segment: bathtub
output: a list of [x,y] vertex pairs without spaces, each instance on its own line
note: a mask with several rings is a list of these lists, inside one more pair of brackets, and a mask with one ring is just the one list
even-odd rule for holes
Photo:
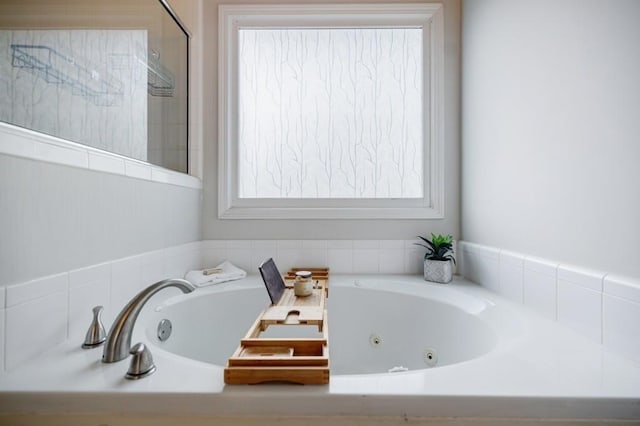
[[[124,380],[129,361],[110,364],[100,363],[101,350],[81,350],[79,342],[69,342],[51,349],[38,360],[0,377],[0,412],[18,416],[36,412],[52,416],[83,413],[102,414],[116,412],[134,415],[160,414],[178,416],[386,416],[405,419],[413,417],[528,418],[640,419],[640,366],[563,327],[459,277],[447,285],[425,283],[419,276],[332,276],[328,302],[331,380],[329,385],[297,385],[280,383],[255,385],[224,385],[223,376],[224,363],[269,300],[260,278],[254,277],[204,288],[187,295],[172,293],[151,300],[138,319],[132,342],[144,341],[149,345],[158,369],[154,375],[138,381]],[[172,322],[172,335],[163,342],[157,336],[158,323],[165,318]],[[292,333],[291,326],[268,331],[278,337]],[[311,326],[300,333],[318,333]]]
[[[425,292],[425,283],[412,283],[374,279],[341,279],[331,283],[331,296],[327,300],[329,322],[331,376],[399,372],[447,366],[481,357],[497,347],[499,333],[504,335],[505,329],[497,330],[484,317],[492,306],[490,302],[444,286],[432,286]],[[146,341],[163,350],[198,361],[224,366],[258,315],[265,306],[266,292],[261,286],[240,289],[230,284],[227,289],[174,299],[159,307],[145,321]],[[314,325],[296,327],[272,325],[261,336],[269,338],[322,338],[322,332]],[[160,341],[157,331],[159,322],[169,319],[175,331],[167,341]],[[515,323],[511,323],[512,336],[519,327]],[[200,330],[207,330],[205,339],[199,338]]]

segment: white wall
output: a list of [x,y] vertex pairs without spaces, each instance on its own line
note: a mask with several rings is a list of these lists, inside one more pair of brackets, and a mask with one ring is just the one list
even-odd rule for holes
[[[202,232],[201,211],[202,190],[194,187],[165,183],[164,172],[159,170],[160,180],[148,180],[29,159],[0,153],[0,287],[70,270],[200,240]],[[201,46],[199,12],[200,0],[175,0],[171,2],[183,21],[192,30],[191,50],[191,68],[190,125],[191,134],[190,153],[197,161],[192,163],[191,173],[198,176],[200,172],[198,165],[201,147],[200,116],[200,72],[198,50]],[[0,152],[5,145],[16,147],[15,140],[9,141],[7,134],[0,134]],[[57,19],[55,14],[48,15],[48,21]],[[25,147],[32,142],[25,136]],[[178,175],[174,180],[181,181]]]
[[462,103],[462,236],[465,240],[619,274],[640,277],[640,185],[640,77],[640,3],[636,0],[599,1],[591,0],[467,0],[463,2]]
[[0,154],[0,287],[128,256],[198,240],[200,239],[200,200],[201,190],[56,164]]
[[[203,20],[207,23],[203,27],[203,72],[205,84],[203,91],[203,121],[204,163],[203,239],[340,239],[395,240],[408,239],[431,232],[450,233],[457,238],[459,234],[459,102],[459,26],[460,0],[444,0],[445,40],[445,126],[445,219],[437,220],[250,220],[218,220],[217,215],[218,156],[217,135],[217,34],[218,4],[247,3],[302,3],[302,1],[243,0],[225,1],[211,0],[203,2]],[[371,3],[387,1],[358,0],[351,3],[364,2]],[[342,3],[337,0],[332,0],[327,3]]]

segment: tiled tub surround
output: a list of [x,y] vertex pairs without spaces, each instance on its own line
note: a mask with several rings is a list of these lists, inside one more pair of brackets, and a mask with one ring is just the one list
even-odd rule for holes
[[[300,386],[284,384],[225,386],[223,382],[223,366],[196,361],[167,351],[153,338],[159,317],[169,317],[174,323],[174,338],[198,339],[216,335],[208,327],[234,328],[225,323],[233,314],[231,310],[226,315],[207,301],[218,296],[224,300],[238,292],[264,289],[260,278],[254,274],[243,280],[206,287],[188,295],[174,294],[170,300],[155,297],[143,312],[134,331],[133,340],[149,342],[158,369],[154,375],[143,380],[129,381],[122,378],[129,362],[106,364],[100,363],[101,349],[82,350],[77,342],[69,340],[52,348],[33,362],[6,373],[0,380],[0,414],[41,412],[42,418],[69,424],[84,424],[67,413],[77,415],[108,416],[117,411],[123,419],[136,415],[181,416],[185,420],[191,416],[258,416],[273,421],[276,416],[388,416],[388,424],[412,422],[414,417],[457,417],[456,424],[468,424],[467,418],[503,418],[618,418],[631,423],[640,416],[640,366],[613,352],[478,285],[459,277],[446,286],[424,282],[421,276],[379,274],[333,275],[331,283],[338,296],[341,290],[394,292],[438,299],[446,293],[448,302],[485,323],[496,336],[496,346],[486,354],[467,361],[432,369],[416,369],[404,372],[360,375],[333,375],[329,386]],[[180,328],[180,315],[173,317],[171,308],[187,300],[202,305],[216,321],[201,320],[198,327]],[[371,331],[368,322],[363,321],[353,331],[354,339],[362,338],[366,341]],[[414,317],[403,319],[404,306],[395,306],[399,320],[411,323]],[[364,344],[363,354],[376,349]]]
[[[273,257],[282,272],[293,266],[329,266],[335,274],[398,274],[421,275],[423,249],[415,244],[415,240],[206,240],[141,254],[6,287],[0,287],[0,366],[3,371],[10,371],[47,349],[66,340],[81,343],[91,319],[91,307],[104,304],[103,322],[108,329],[114,317],[130,298],[144,287],[167,277],[182,277],[187,270],[214,266],[227,259],[244,269],[251,275],[256,274],[257,266],[268,257]],[[640,360],[640,283],[630,279],[573,267],[546,260],[466,242],[459,242],[457,250],[458,265],[461,275],[517,303],[527,306],[542,316],[570,327],[594,341],[635,360]],[[39,339],[24,339],[25,330],[38,330]],[[178,292],[168,291],[155,297],[168,297]]]
[[[248,407],[263,415],[311,415],[319,398],[329,398],[323,414],[395,415],[398,407],[409,416],[434,415],[513,417],[524,416],[637,417],[640,397],[640,373],[637,361],[640,294],[635,282],[563,266],[547,261],[462,242],[457,253],[462,272],[481,287],[459,277],[450,286],[500,306],[498,323],[524,325],[521,331],[532,339],[508,342],[496,353],[456,367],[369,376],[336,376],[329,387],[269,386],[270,392],[252,393],[253,387],[223,387],[222,368],[155,350],[154,359],[161,368],[149,379],[129,383],[121,377],[127,363],[100,364],[100,350],[83,350],[79,348],[91,318],[91,306],[105,304],[104,324],[109,328],[117,311],[140,289],[167,276],[181,276],[188,269],[212,266],[227,258],[252,274],[247,280],[210,287],[201,291],[229,291],[240,285],[261,286],[253,266],[272,256],[282,270],[294,265],[326,263],[338,279],[366,278],[367,272],[378,278],[405,281],[411,286],[434,286],[421,280],[423,250],[411,240],[381,241],[324,241],[220,240],[195,242],[88,267],[0,289],[0,343],[6,368],[0,379],[1,405],[15,413],[38,411],[52,413],[92,411],[110,413],[117,407],[120,412],[144,414],[162,407],[163,413],[174,414],[230,415],[249,414]],[[584,288],[601,301],[599,312],[594,304],[596,320],[578,328],[587,338],[555,324],[556,320],[571,327],[590,315],[580,311],[581,300],[567,308],[565,297],[580,298]],[[181,293],[169,289],[154,296],[154,307]],[[554,348],[532,359],[531,354],[542,341]],[[135,338],[143,340],[148,337],[139,326]],[[300,405],[281,404],[300,397]],[[588,292],[584,303],[587,308],[593,295]],[[25,338],[29,334],[38,334],[36,339]],[[532,308],[519,310],[519,303]],[[533,401],[525,395],[538,395]],[[510,352],[514,345],[520,349]]]
[[271,256],[281,271],[297,266],[330,266],[332,273],[349,274],[353,273],[418,274],[422,272],[422,262],[424,251],[422,247],[415,245],[416,240],[208,240],[202,242],[203,263],[205,267],[218,264],[226,259],[231,261],[251,274],[257,273],[257,266]]
[[[139,291],[149,285],[167,277],[183,277],[184,271],[200,267],[201,242],[194,242],[121,259],[0,288],[0,361],[4,371],[11,371],[28,362],[39,354],[67,340],[81,345],[92,318],[91,308],[99,304],[105,307],[102,318],[107,331],[120,310]],[[160,298],[178,294],[170,289],[156,296]]]
[[458,245],[459,271],[461,275],[519,304],[523,304],[545,317],[571,328],[589,339],[640,363],[640,281],[603,272],[586,269],[486,246],[461,241]]
[[[103,322],[108,330],[115,316],[136,293],[150,284],[169,277],[183,277],[188,270],[215,266],[227,259],[251,274],[257,274],[257,266],[269,257],[273,257],[281,272],[298,265],[315,266],[329,266],[334,273],[354,273],[421,274],[423,250],[411,240],[343,240],[337,241],[313,240],[210,240],[196,242],[116,260],[0,288],[0,364],[2,371],[11,371],[53,346],[68,340],[81,344],[92,317],[91,308],[97,305],[104,305]],[[153,298],[160,298],[178,294],[178,290],[168,289]],[[38,339],[24,339],[27,333],[38,333]]]

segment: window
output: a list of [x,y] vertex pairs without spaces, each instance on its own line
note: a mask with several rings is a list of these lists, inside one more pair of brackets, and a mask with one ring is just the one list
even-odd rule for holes
[[443,61],[442,6],[438,4],[414,5],[354,5],[220,6],[219,87],[219,217],[225,218],[442,218],[443,195],[442,162],[442,71]]

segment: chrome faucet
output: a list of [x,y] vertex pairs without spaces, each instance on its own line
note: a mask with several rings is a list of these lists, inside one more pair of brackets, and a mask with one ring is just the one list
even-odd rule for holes
[[115,320],[107,336],[102,358],[102,362],[107,363],[113,363],[125,359],[130,353],[131,340],[133,328],[137,318],[141,310],[148,300],[155,294],[161,290],[168,287],[177,287],[184,293],[189,293],[197,289],[192,284],[185,280],[181,279],[166,279],[151,285],[140,292],[124,307]]

